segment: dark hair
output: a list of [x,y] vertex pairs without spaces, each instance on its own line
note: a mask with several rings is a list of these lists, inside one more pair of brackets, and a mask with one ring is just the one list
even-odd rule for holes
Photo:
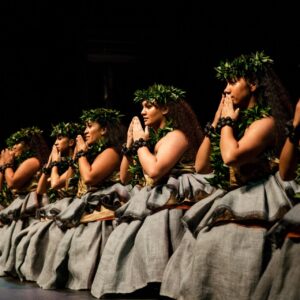
[[289,94],[276,73],[272,67],[268,66],[265,70],[265,72],[260,72],[244,78],[248,81],[246,82],[251,82],[257,84],[257,89],[255,93],[257,100],[258,104],[264,105],[264,106],[268,105],[271,109],[271,113],[275,120],[276,127],[275,138],[275,152],[279,154],[285,140],[285,130],[284,130],[286,122],[292,117],[292,106],[289,98]]
[[174,128],[181,130],[187,138],[189,143],[189,148],[184,156],[188,159],[194,161],[199,147],[204,137],[203,131],[198,121],[197,117],[189,104],[184,100],[182,100],[177,102],[171,101],[167,104],[169,110],[166,116],[168,120],[172,120]]
[[120,121],[118,124],[114,124],[108,123],[105,125],[99,123],[99,124],[107,129],[106,140],[109,147],[113,147],[120,155],[121,153],[122,144],[126,141],[126,128]]
[[24,139],[23,141],[26,146],[32,151],[41,163],[41,165],[43,165],[47,162],[50,152],[49,148],[45,140],[41,134],[35,134],[37,135],[33,135],[30,139]]

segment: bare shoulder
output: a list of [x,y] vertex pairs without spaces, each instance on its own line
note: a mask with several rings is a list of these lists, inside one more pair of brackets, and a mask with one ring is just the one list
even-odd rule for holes
[[274,118],[270,116],[271,117],[266,117],[253,122],[249,127],[250,130],[260,130],[269,131],[274,129],[275,127],[275,120]]
[[165,137],[166,140],[172,140],[174,139],[175,141],[179,139],[179,140],[183,140],[187,141],[187,137],[186,136],[181,130],[176,129],[168,133]]
[[34,157],[31,157],[27,159],[22,162],[21,165],[40,165],[40,160],[39,162],[38,158]]
[[162,147],[172,148],[181,146],[182,147],[186,147],[188,144],[188,140],[185,134],[181,131],[176,129],[166,134],[163,138],[158,141],[157,146],[158,147],[164,146]]
[[246,139],[246,140],[250,139],[258,143],[262,142],[263,140],[263,143],[267,143],[271,142],[274,138],[275,130],[275,119],[272,117],[266,117],[264,118],[263,118],[253,122],[246,130],[244,135],[243,140]]
[[30,170],[37,171],[41,166],[41,164],[39,160],[35,157],[30,157],[22,162],[17,169],[18,171],[19,169],[21,173],[22,172],[25,170]]
[[107,148],[105,150],[98,154],[97,159],[96,157],[97,161],[99,158],[100,160],[105,159],[112,158],[114,159],[119,158],[120,155],[119,154],[115,148],[111,147]]

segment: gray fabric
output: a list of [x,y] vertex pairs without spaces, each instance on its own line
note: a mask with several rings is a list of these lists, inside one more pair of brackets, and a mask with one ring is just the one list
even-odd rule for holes
[[[38,285],[42,288],[47,289],[52,289],[64,287],[68,279],[66,275],[67,274],[67,253],[70,248],[71,241],[75,230],[75,227],[69,229],[61,236],[57,240],[56,238],[52,238],[47,251],[47,255],[44,260],[43,267],[36,281]],[[53,222],[54,228],[59,228]]]
[[11,222],[13,219],[17,219],[20,215],[21,209],[25,200],[25,199],[29,197],[29,195],[24,195],[17,197],[11,204],[4,209],[0,211],[0,218],[2,222],[2,223],[6,224]]
[[[12,243],[10,251],[10,255],[6,263],[5,267],[5,271],[13,274],[18,273],[17,269],[16,264],[18,264],[18,261],[23,260],[26,254],[26,251],[24,251],[21,253],[17,252],[17,247],[20,243],[24,243],[26,246],[26,250],[30,241],[32,234],[28,234],[35,231],[32,230],[33,227],[36,231],[37,230],[39,223],[38,219],[34,221],[31,225],[25,228],[18,233]],[[23,277],[20,277],[21,280],[23,280]]]
[[98,264],[101,253],[107,239],[114,227],[115,221],[97,221],[84,224],[79,224],[80,218],[85,211],[92,209],[105,202],[107,206],[114,207],[118,207],[121,199],[126,199],[130,196],[128,187],[123,186],[116,184],[111,187],[100,189],[92,193],[87,193],[81,198],[75,198],[67,208],[55,217],[55,222],[62,228],[66,229],[66,233],[58,239],[55,238],[51,239],[52,246],[47,251],[47,256],[44,262],[43,267],[36,282],[44,289],[51,289],[59,287],[65,287],[77,290],[90,288],[93,277],[94,277],[95,269]]
[[[178,205],[187,197],[193,202],[195,194],[199,194],[200,189],[197,184],[208,192],[212,192],[215,188],[209,188],[207,183],[204,178],[192,173],[190,176],[169,177],[167,183],[151,187],[147,186],[136,192],[125,205],[116,211],[120,223],[111,234],[104,249],[91,290],[93,296],[98,297],[108,293],[130,293],[146,286],[150,283],[157,282],[161,282],[164,270],[172,254],[180,243],[184,233],[183,223],[181,221],[184,211],[180,209],[159,209],[166,205],[171,196],[176,198]],[[202,186],[198,183],[202,182]]]
[[18,245],[16,253],[17,255],[16,266],[17,272],[20,278],[24,277],[27,281],[36,281],[40,274],[42,270],[47,257],[51,256],[51,253],[54,251],[58,241],[63,237],[64,233],[61,229],[56,226],[53,221],[49,220],[44,222],[40,222],[35,228],[31,228],[29,233],[26,237],[22,239],[21,243]]
[[129,186],[122,186],[119,182],[109,187],[96,190],[98,191],[89,192],[84,195],[80,198],[75,197],[70,205],[64,210],[59,213],[55,218],[57,225],[63,228],[67,228],[71,227],[76,226],[80,223],[80,219],[85,212],[91,213],[97,206],[102,205],[114,210],[119,207],[121,202],[130,198]]
[[107,293],[129,293],[146,286],[149,282],[160,282],[162,278],[163,272],[171,253],[176,249],[183,235],[183,227],[179,220],[183,213],[181,210],[172,209],[174,210],[163,210],[147,217],[144,222],[139,220],[135,220],[129,223],[121,223],[112,233],[104,249],[98,269],[91,290],[92,294],[97,297]]
[[[286,213],[280,221],[276,223],[268,233],[268,238],[273,242],[275,246],[279,247],[273,255],[269,264],[262,276],[254,294],[252,299],[276,299],[274,300],[283,299],[300,299],[300,292],[298,286],[300,279],[299,263],[300,263],[299,255],[300,251],[300,246],[299,239],[286,238],[286,234],[290,231],[294,231],[299,232],[300,220],[300,204],[296,204],[290,211]],[[297,191],[297,187],[295,184],[293,191]]]
[[[81,224],[76,227],[68,229],[65,234],[62,235],[58,238],[52,237],[51,242],[52,246],[48,248],[47,256],[43,264],[43,268],[40,273],[36,281],[39,286],[45,289],[66,288],[77,290],[90,288],[93,277],[104,245],[114,226],[112,221],[97,221],[85,224]],[[56,230],[59,228],[55,225]]]
[[14,259],[15,255],[14,250],[15,250],[13,246],[18,236],[18,235],[22,230],[35,221],[33,218],[26,218],[26,220],[19,220],[13,221],[8,225],[5,227],[3,232],[1,233],[5,236],[3,236],[3,244],[1,245],[0,270],[0,276],[4,276],[9,274],[10,273],[12,274],[10,275],[15,275],[14,263]]
[[199,174],[196,173],[192,174],[185,174],[181,175],[178,179],[179,183],[178,198],[181,199],[187,198],[189,199],[198,198],[199,195],[204,194],[209,195],[213,193],[213,192],[217,189],[213,187],[207,182],[206,178],[210,178],[214,176],[212,173],[208,174]]
[[257,285],[263,263],[263,253],[265,250],[263,241],[266,230],[261,228],[248,228],[231,223],[225,225],[213,227],[210,231],[204,229],[199,233],[191,253],[192,257],[192,262],[186,270],[181,282],[179,294],[175,299],[239,299],[244,300],[249,299],[254,290]]
[[163,276],[160,292],[161,295],[176,299],[178,297],[180,289],[180,285],[182,278],[184,278],[187,269],[189,268],[192,261],[192,256],[190,255],[194,247],[195,239],[193,235],[192,235],[190,231],[186,230],[181,242],[178,247],[174,253],[171,257],[165,269]]
[[114,226],[112,221],[97,221],[77,226],[73,235],[68,253],[68,280],[65,287],[75,290],[90,289],[102,251],[108,237],[112,231]]
[[297,205],[292,208],[294,209],[292,209],[283,216],[282,221],[285,223],[289,224],[292,228],[297,227],[300,225],[300,204],[297,204]]
[[3,236],[2,243],[0,246],[1,257],[0,258],[0,276],[4,276],[6,275],[5,271],[5,267],[8,260],[14,233],[14,231],[18,232],[21,231],[22,225],[23,227],[23,222],[21,221],[13,221],[8,225],[4,226],[1,232]]
[[[222,190],[219,190],[215,193],[220,193],[217,200],[213,200],[215,194],[211,195],[213,203],[206,215],[202,219],[203,209],[207,202],[200,201],[190,209],[188,213],[184,216],[184,221],[190,229],[190,230],[196,234],[205,226],[213,226],[216,221],[221,217],[228,215],[233,219],[241,221],[250,220],[258,220],[273,223],[282,217],[284,213],[288,211],[292,206],[284,188],[290,185],[281,181],[278,175],[274,176],[271,176],[267,179],[244,186],[227,193],[223,193],[224,196],[222,197]],[[196,227],[194,222],[197,222],[198,210],[199,212],[201,220]],[[209,197],[205,200],[208,201]]]
[[57,215],[55,219],[57,225],[60,227],[65,229],[71,227],[78,225],[80,220],[82,216],[85,211],[85,208],[87,203],[87,199],[90,195],[90,193],[89,193],[79,198],[74,198],[73,200],[68,207]]
[[37,217],[42,218],[47,218],[52,219],[56,217],[59,213],[63,211],[69,206],[73,199],[74,198],[68,197],[61,199],[54,202],[46,205],[37,210]]
[[[185,234],[190,236],[183,238],[182,243],[188,239],[190,246],[185,247],[180,244],[166,268],[162,284],[161,294],[178,299],[249,299],[253,293],[261,275],[272,253],[270,242],[266,238],[267,229],[263,227],[257,227],[247,226],[247,221],[261,222],[265,225],[271,226],[274,222],[278,221],[292,205],[286,194],[286,188],[290,185],[281,181],[277,173],[265,180],[259,181],[226,193],[222,190],[218,190],[210,196],[195,204],[183,217],[183,221],[186,227],[190,232]],[[181,283],[176,289],[169,283],[173,281]],[[242,222],[244,225],[233,224],[232,221]],[[195,241],[191,242],[191,235],[195,236]]]
[[290,300],[296,300],[300,299],[300,291],[299,287],[300,273],[300,254],[300,245],[299,241],[295,241],[291,239],[286,239],[283,245],[282,249],[280,249],[272,259],[266,271],[263,275],[252,299],[281,300],[289,299]]
[[[50,238],[52,220],[43,221],[35,220],[32,224],[19,232],[13,241],[8,261],[6,264],[6,272],[16,272],[21,280],[26,279],[26,280],[35,281],[41,270],[43,265],[43,262],[47,253],[49,245],[52,241]],[[44,215],[51,215],[50,211],[55,208],[57,210],[63,209],[68,206],[71,198],[66,198],[57,201],[42,208],[39,210],[45,212]],[[54,228],[53,230],[58,230],[52,235],[55,239],[60,237],[59,233],[62,231],[58,228]]]
[[[250,299],[257,300],[264,300],[268,299],[273,281],[274,281],[274,277],[276,277],[277,270],[280,259],[280,249],[277,249],[273,254],[271,259],[266,269],[261,277],[253,295]],[[288,299],[290,298],[286,298],[284,299]]]

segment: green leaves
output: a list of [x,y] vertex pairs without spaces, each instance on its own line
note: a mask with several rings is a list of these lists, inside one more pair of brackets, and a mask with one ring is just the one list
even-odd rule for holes
[[[297,166],[296,172],[296,176],[295,180],[299,185],[300,183],[300,163],[298,163]],[[299,156],[299,151],[300,151],[298,147],[298,154]],[[300,199],[300,194],[298,196]]]
[[265,67],[273,63],[273,60],[263,52],[256,52],[249,55],[242,55],[234,59],[232,62],[226,61],[225,62],[221,61],[220,65],[217,67],[215,69],[217,73],[216,75],[217,79],[224,80],[235,80],[242,77],[246,77],[251,74],[254,74],[258,72],[263,71]]
[[52,126],[52,131],[50,135],[52,137],[56,137],[61,136],[71,138],[76,138],[76,136],[83,133],[84,131],[84,125],[77,123],[73,122],[69,122],[65,123],[66,122],[61,122],[54,126]]
[[99,123],[101,125],[113,124],[120,123],[120,118],[124,116],[117,110],[113,109],[101,108],[95,108],[97,109],[84,110],[80,118],[83,122],[95,121]]
[[33,126],[33,127],[22,128],[18,131],[12,134],[6,141],[7,146],[10,148],[19,143],[22,141],[29,140],[34,136],[36,135],[40,135],[42,134],[42,130],[41,130],[37,127]]
[[186,93],[186,92],[178,88],[176,88],[172,86],[168,86],[160,84],[155,84],[144,90],[139,90],[135,91],[134,95],[135,97],[133,101],[136,103],[140,103],[144,101],[146,101],[152,103],[156,103],[161,105],[165,105],[170,101],[178,101],[182,100]]

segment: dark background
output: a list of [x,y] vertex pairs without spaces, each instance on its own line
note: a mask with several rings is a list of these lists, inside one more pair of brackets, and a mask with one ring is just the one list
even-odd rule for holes
[[124,121],[126,126],[133,115],[139,113],[139,108],[132,103],[134,91],[156,83],[170,84],[187,90],[187,100],[196,112],[202,125],[211,119],[218,104],[222,87],[215,77],[214,69],[221,60],[262,49],[275,60],[275,68],[289,91],[294,104],[299,94],[299,72],[297,68],[300,63],[299,55],[300,51],[299,16],[295,1],[175,1],[140,1],[138,5],[129,1],[79,1],[75,2],[35,1],[18,1],[1,1],[1,56],[0,76],[1,87],[0,144],[3,148],[5,139],[13,132],[27,126],[40,126],[48,136],[52,124],[62,121],[77,121],[82,110],[101,106],[119,108],[126,116]]

